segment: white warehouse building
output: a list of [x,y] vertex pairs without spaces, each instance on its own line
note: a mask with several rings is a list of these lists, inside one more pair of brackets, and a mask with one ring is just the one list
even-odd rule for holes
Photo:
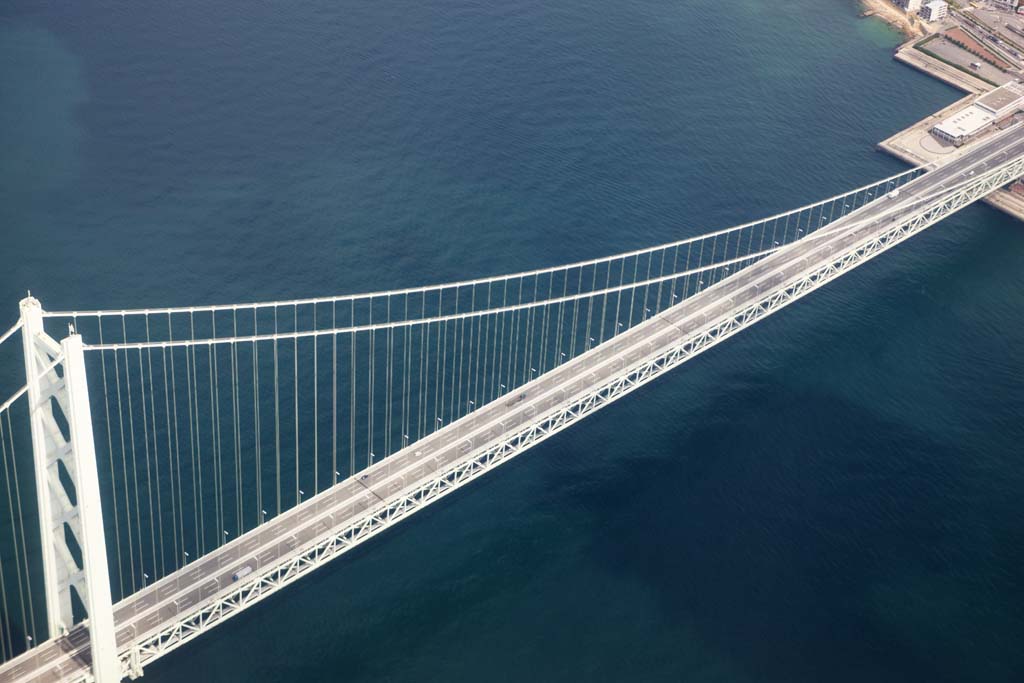
[[992,125],[1024,109],[1024,85],[1017,82],[1010,82],[978,98],[973,104],[945,119],[932,128],[931,132],[935,137],[959,146],[987,129]]

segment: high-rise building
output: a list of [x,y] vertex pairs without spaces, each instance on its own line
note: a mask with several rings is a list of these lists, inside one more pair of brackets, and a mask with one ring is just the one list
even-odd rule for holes
[[934,0],[924,5],[921,11],[921,15],[926,21],[931,22],[937,21],[945,18],[948,14],[948,3],[943,0]]
[[911,12],[917,12],[921,9],[922,5],[922,0],[901,0],[902,6],[906,11]]

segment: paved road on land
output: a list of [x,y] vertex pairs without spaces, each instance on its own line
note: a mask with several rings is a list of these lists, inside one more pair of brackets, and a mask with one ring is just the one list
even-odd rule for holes
[[[1015,158],[1024,157],[1024,126],[1018,126],[982,142],[960,158],[905,185],[896,198],[885,196],[628,330],[542,376],[509,395],[492,402],[221,547],[114,605],[118,647],[123,651],[136,638],[173,624],[233,585],[232,574],[247,566],[255,574],[308,546],[332,529],[341,529],[362,518],[371,510],[405,489],[434,478],[436,472],[525,427],[574,396],[586,393],[622,375],[622,370],[679,344],[682,338],[711,326],[736,310],[752,304],[848,248],[890,228],[907,211],[915,199],[928,197]],[[0,667],[0,683],[45,683],[66,680],[88,668],[88,633],[79,625],[67,636],[44,643]]]

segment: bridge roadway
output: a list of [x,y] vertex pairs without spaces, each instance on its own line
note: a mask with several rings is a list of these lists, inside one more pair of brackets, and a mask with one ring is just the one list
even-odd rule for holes
[[[777,289],[818,264],[890,227],[912,199],[925,197],[1024,154],[1024,127],[1017,126],[986,142],[949,165],[936,169],[903,186],[897,198],[883,197],[784,248],[547,373],[509,395],[492,402],[230,542],[114,605],[118,647],[123,653],[134,639],[169,625],[233,586],[232,574],[245,566],[254,568],[248,579],[322,536],[327,530],[343,528],[410,486],[431,479],[437,471],[514,432],[577,395],[608,382],[660,350],[678,345],[682,337],[700,331],[745,305],[758,302],[766,292]],[[45,642],[0,668],[0,683],[43,683],[79,679],[88,667],[88,632],[79,624],[67,636]]]

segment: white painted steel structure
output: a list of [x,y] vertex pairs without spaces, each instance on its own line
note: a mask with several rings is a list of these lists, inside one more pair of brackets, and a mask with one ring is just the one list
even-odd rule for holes
[[[0,407],[0,434],[8,492],[19,478],[5,469],[17,463],[11,410],[27,394],[38,483],[55,453],[72,452],[86,560],[84,585],[61,554],[43,558],[49,639],[0,665],[0,682],[101,681],[140,676],[145,666],[443,496],[958,210],[1024,174],[1024,128],[1017,126],[981,143],[952,164],[923,174],[918,169],[796,211],[661,247],[529,273],[367,295],[258,304],[121,311],[43,313],[27,299],[20,322],[0,339],[23,334],[29,382]],[[64,371],[61,409],[70,421],[70,449],[47,441],[46,393],[60,364]],[[110,474],[102,495],[116,573],[106,569],[93,442]],[[83,585],[90,619],[74,627],[63,596],[69,586]],[[30,579],[24,530],[13,533],[18,586]],[[41,328],[44,320],[73,323],[77,332],[57,347]],[[54,499],[40,494],[39,519],[73,519],[66,506],[47,511]],[[19,589],[24,624],[33,613],[31,585]],[[103,410],[90,420],[85,372],[92,372],[92,404]],[[0,641],[13,650],[9,629],[0,633]],[[55,525],[39,528],[45,542]],[[109,608],[112,585],[120,599]]]
[[114,683],[122,678],[114,636],[114,621],[89,399],[82,340],[78,334],[71,334],[59,344],[42,330],[42,309],[38,301],[30,297],[20,303],[27,394],[34,460],[44,578],[43,583],[50,640],[62,637],[74,623],[72,592],[82,604],[87,615],[91,649],[91,672],[97,683]]

